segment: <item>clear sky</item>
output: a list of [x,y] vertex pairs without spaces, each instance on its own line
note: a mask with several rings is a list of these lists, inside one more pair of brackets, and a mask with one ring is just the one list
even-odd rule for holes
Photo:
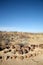
[[12,31],[22,31],[26,32],[24,31],[29,32],[43,32],[43,0],[0,0],[0,30],[3,30],[1,31],[5,30],[9,31],[7,30]]

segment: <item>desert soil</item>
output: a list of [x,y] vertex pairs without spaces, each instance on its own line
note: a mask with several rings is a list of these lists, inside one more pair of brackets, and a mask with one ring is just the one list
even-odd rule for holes
[[34,33],[20,32],[4,32],[0,31],[0,65],[43,65],[43,33]]

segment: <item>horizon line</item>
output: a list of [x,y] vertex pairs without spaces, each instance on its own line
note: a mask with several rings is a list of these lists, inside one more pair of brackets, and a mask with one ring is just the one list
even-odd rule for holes
[[3,31],[10,32],[23,32],[34,33],[43,33],[43,31],[38,31],[30,29],[27,30],[22,28],[14,27],[0,27],[0,31],[5,32]]

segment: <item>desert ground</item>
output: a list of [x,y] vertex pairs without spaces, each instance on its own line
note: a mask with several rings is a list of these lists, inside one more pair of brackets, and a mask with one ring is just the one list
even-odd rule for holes
[[43,65],[43,33],[35,33],[21,32],[9,32],[3,31],[5,32],[0,31],[0,65]]

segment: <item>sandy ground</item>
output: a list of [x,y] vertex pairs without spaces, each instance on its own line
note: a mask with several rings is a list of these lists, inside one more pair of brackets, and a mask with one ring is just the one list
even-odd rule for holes
[[[20,33],[20,32],[13,32],[13,33],[12,32],[0,32],[0,65],[43,65],[43,33],[38,33],[36,34],[36,33],[23,33],[22,32]],[[19,43],[19,44],[23,44],[24,45],[26,44],[27,46],[30,45],[28,49],[27,47],[25,48],[25,47],[22,47],[22,48],[21,47],[19,48],[19,46],[16,46],[16,47],[14,45]],[[23,57],[20,56],[20,53]],[[28,53],[26,53],[27,51],[28,50]],[[17,58],[15,57],[16,54]],[[25,49],[26,49],[26,52],[25,52]],[[23,51],[23,54],[21,53]],[[25,55],[27,55],[26,58]],[[33,45],[33,47],[31,45]],[[17,50],[18,50],[18,53]],[[10,55],[10,58],[9,58]],[[34,46],[34,45],[36,45]],[[25,54],[24,53],[25,52]],[[29,54],[31,54],[29,55]],[[35,47],[35,48],[34,47]],[[10,49],[10,50],[9,49]],[[19,50],[18,49],[19,49]],[[16,50],[16,51],[15,50]],[[23,50],[24,50],[24,51]],[[15,52],[16,52],[16,53]]]
[[28,58],[26,59],[24,58],[23,60],[19,59],[14,59],[2,60],[4,61],[0,60],[0,65],[43,65],[43,55],[37,55],[39,56],[29,58],[28,60]]

